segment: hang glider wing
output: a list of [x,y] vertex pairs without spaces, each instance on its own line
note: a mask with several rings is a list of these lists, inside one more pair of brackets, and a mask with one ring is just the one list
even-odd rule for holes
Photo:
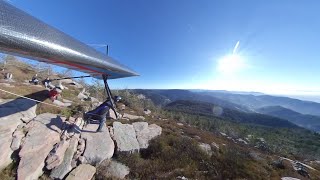
[[72,69],[86,73],[96,77],[101,78],[101,75],[107,75],[109,79],[122,78],[124,77],[137,76],[137,73],[108,56],[101,53],[89,46],[54,28],[46,24],[32,16],[18,9],[12,5],[0,0],[0,51],[4,53],[15,55],[48,63]]

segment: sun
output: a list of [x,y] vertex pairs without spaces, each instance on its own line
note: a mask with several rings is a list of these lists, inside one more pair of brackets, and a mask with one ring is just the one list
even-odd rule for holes
[[246,64],[244,60],[240,55],[236,54],[230,54],[232,55],[228,55],[218,60],[217,69],[220,73],[230,75],[232,75],[242,70],[246,67]]

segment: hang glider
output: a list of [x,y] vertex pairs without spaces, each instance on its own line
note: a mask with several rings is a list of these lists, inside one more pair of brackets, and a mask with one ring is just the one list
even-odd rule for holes
[[137,73],[108,56],[95,50],[95,49],[77,40],[57,29],[48,25],[8,3],[2,0],[0,0],[0,52],[28,58],[68,68],[89,74],[93,77],[108,79],[113,79],[133,76],[137,76]]

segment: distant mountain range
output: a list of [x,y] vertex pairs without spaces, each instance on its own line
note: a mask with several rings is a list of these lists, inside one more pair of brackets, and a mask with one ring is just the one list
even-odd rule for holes
[[285,119],[295,124],[308,129],[315,131],[320,132],[320,118],[319,116],[309,115],[302,114],[283,107],[281,106],[268,106],[266,107],[265,107],[258,109],[258,112],[276,117],[283,119]]
[[178,100],[173,102],[166,105],[165,109],[170,110],[178,111],[195,115],[206,116],[219,117],[233,122],[251,124],[268,126],[273,127],[297,128],[298,126],[286,120],[271,116],[263,114],[255,113],[247,113],[231,109],[226,108],[222,108],[216,107],[216,105],[211,103],[196,101],[182,100]]
[[[142,94],[153,101],[155,104],[163,107],[178,100],[187,100],[190,104],[193,102],[203,102],[222,107],[229,111],[235,110],[237,115],[240,116],[238,112],[249,113],[247,117],[249,119],[257,113],[264,114],[278,118],[283,120],[287,120],[299,126],[315,131],[320,132],[320,103],[300,100],[292,98],[267,95],[256,92],[237,92],[218,90],[220,91],[206,90],[183,90],[175,89],[171,90],[145,89],[135,89],[134,92],[138,94]],[[245,116],[241,114],[242,117]]]
[[253,111],[255,111],[260,108],[267,106],[281,106],[288,109],[298,112],[302,114],[308,114],[318,116],[320,116],[320,103],[313,102],[309,101],[305,101],[291,98],[267,95],[251,95],[227,93],[215,92],[201,92],[197,94],[212,96],[213,97],[217,97],[224,100],[237,104],[240,104]]
[[181,90],[177,89],[167,90],[156,90],[134,89],[136,90],[132,90],[137,94],[142,94],[148,98],[149,98],[157,105],[164,106],[171,102],[178,100],[183,100],[200,101],[204,102],[213,103],[222,107],[239,110],[246,112],[250,112],[248,108],[239,104],[235,104],[235,103],[224,100],[218,97],[216,97],[204,94],[192,92],[188,90]]

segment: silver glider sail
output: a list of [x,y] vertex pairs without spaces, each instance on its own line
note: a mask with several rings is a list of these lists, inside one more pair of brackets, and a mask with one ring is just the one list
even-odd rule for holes
[[98,78],[102,77],[101,75],[107,76],[110,79],[120,78],[133,76],[137,76],[137,73],[108,56],[97,51],[93,48],[50,26],[6,2],[2,0],[0,0],[0,52],[28,58],[72,69],[86,73]]

